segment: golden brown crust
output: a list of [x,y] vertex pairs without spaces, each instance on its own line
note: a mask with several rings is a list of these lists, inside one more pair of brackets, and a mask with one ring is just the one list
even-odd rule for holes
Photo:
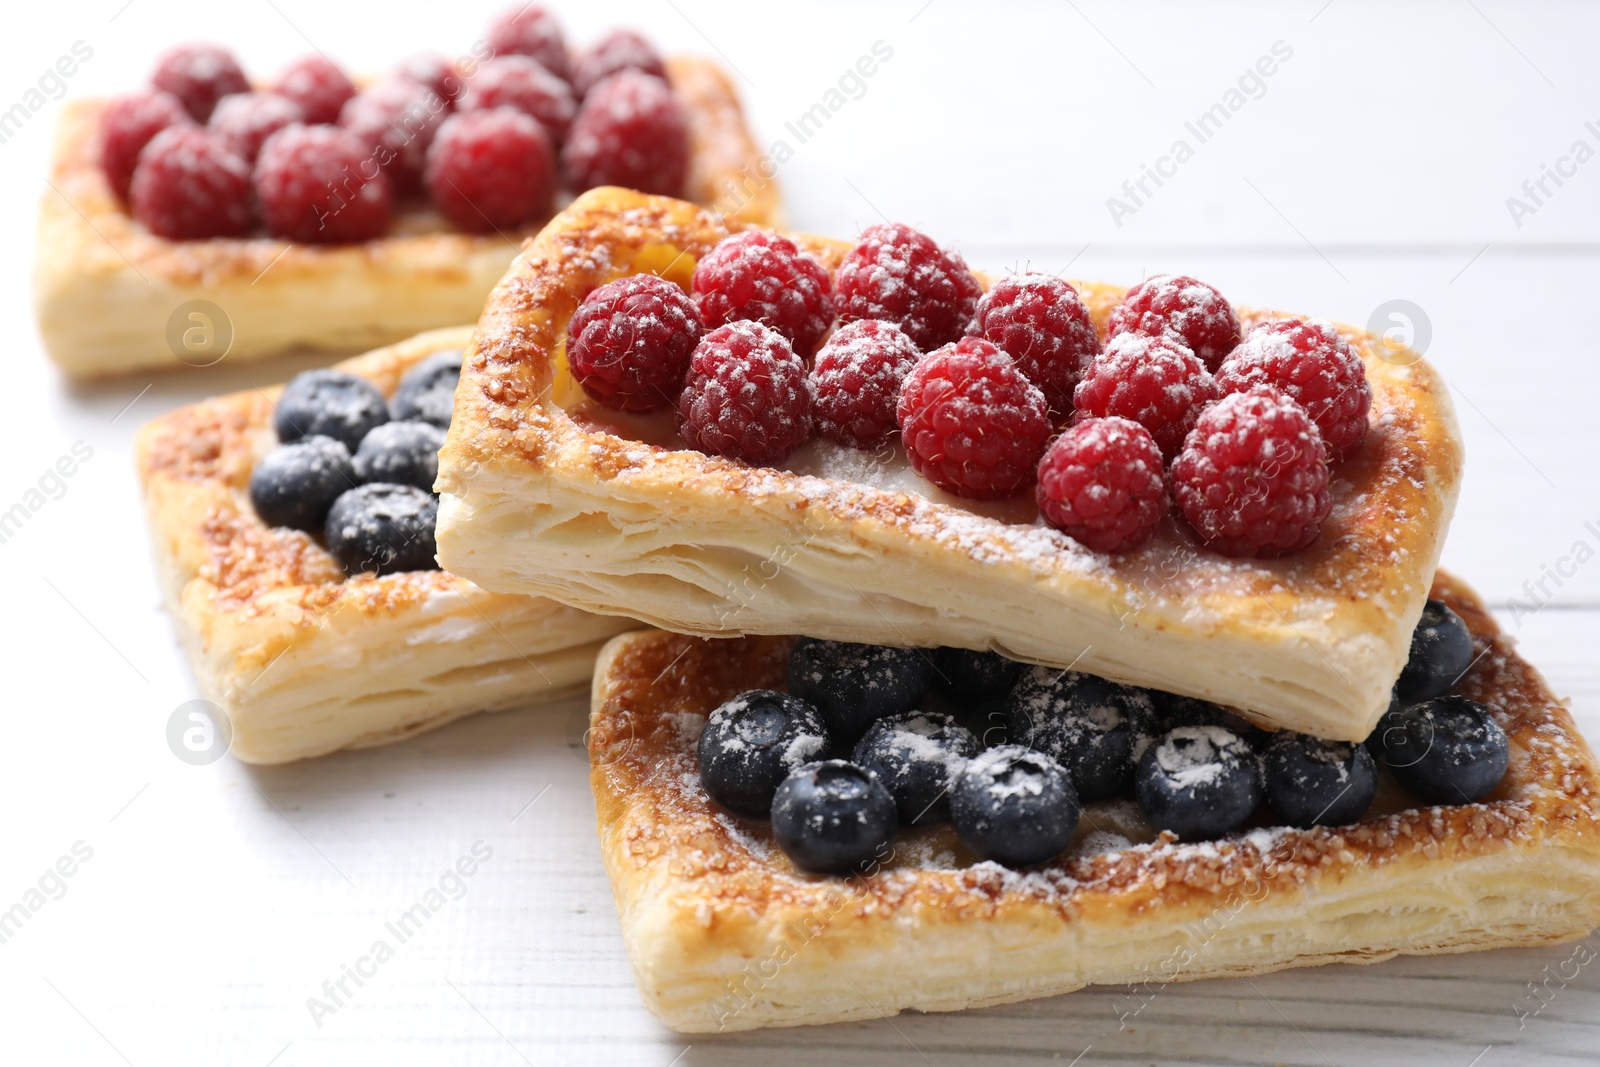
[[[42,201],[35,278],[36,309],[47,350],[62,368],[73,375],[103,375],[137,368],[180,366],[166,341],[167,319],[182,303],[199,298],[218,304],[232,322],[234,340],[227,359],[256,359],[295,347],[351,351],[389,343],[427,329],[472,320],[524,240],[536,233],[543,221],[507,234],[473,235],[454,232],[432,211],[416,209],[399,220],[392,236],[356,245],[310,246],[266,237],[173,242],[148,233],[117,202],[98,165],[98,127],[107,100],[89,99],[66,103],[57,132],[51,184]],[[693,152],[687,196],[739,218],[776,224],[780,216],[778,185],[771,177],[752,184],[763,158],[745,122],[733,84],[715,63],[694,57],[673,57],[667,67],[690,115]]]
[[[1029,500],[990,508],[949,498],[915,477],[886,485],[747,466],[681,448],[644,443],[583,401],[564,366],[565,323],[584,294],[621,274],[649,270],[687,280],[697,259],[735,228],[690,204],[615,190],[596,190],[580,198],[547,226],[489,299],[469,354],[453,428],[441,457],[440,559],[488,588],[548,595],[589,610],[625,613],[668,629],[697,633],[801,633],[876,643],[995,647],[1016,657],[1059,666],[1075,663],[1103,675],[1235,705],[1264,723],[1335,737],[1364,738],[1402,666],[1455,503],[1463,459],[1447,389],[1428,363],[1399,360],[1362,330],[1340,329],[1366,362],[1374,397],[1368,442],[1333,475],[1333,510],[1317,543],[1290,558],[1272,561],[1229,560],[1195,546],[1178,522],[1169,521],[1148,547],[1121,558],[1098,556],[1039,522]],[[1101,329],[1124,289],[1088,281],[1077,284]],[[797,238],[833,270],[850,245],[801,235]],[[1242,310],[1246,325],[1274,313]]]
[[[1584,935],[1600,920],[1600,803],[1594,759],[1565,708],[1463,584],[1441,573],[1433,590],[1467,620],[1480,654],[1459,691],[1489,706],[1512,740],[1507,778],[1484,803],[1456,807],[1409,808],[1403,796],[1380,801],[1355,825],[1304,830],[1262,827],[1209,843],[1180,844],[1112,804],[1090,806],[1078,842],[1058,861],[1022,873],[971,861],[947,827],[902,831],[893,857],[871,876],[843,879],[803,875],[773,846],[767,825],[716,810],[698,784],[693,744],[704,716],[719,703],[751,687],[782,688],[789,638],[707,640],[650,631],[624,635],[609,643],[596,669],[590,746],[601,843],[635,970],[648,1005],[675,1028],[694,1031],[865,1018],[902,1009],[944,1010],[1062,992],[1088,984],[1259,973],[1287,967],[1560,940]],[[871,1006],[852,994],[843,974],[869,993]]]
[[[628,626],[535,598],[492,594],[442,570],[347,578],[332,556],[306,533],[264,525],[250,505],[247,486],[254,464],[277,443],[271,421],[280,386],[224,396],[171,412],[143,427],[136,441],[136,462],[169,605],[207,698],[222,706],[233,722],[233,753],[249,762],[278,762],[402,738],[471,712],[534,703],[572,694],[585,683],[600,642]],[[392,394],[405,370],[435,351],[465,347],[470,327],[431,332],[337,365]]]

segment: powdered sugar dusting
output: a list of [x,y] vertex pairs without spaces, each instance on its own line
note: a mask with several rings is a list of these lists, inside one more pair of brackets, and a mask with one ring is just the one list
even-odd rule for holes
[[1156,761],[1174,785],[1183,790],[1215,784],[1227,773],[1224,753],[1238,743],[1234,735],[1222,727],[1200,726],[1175,729],[1156,749]]

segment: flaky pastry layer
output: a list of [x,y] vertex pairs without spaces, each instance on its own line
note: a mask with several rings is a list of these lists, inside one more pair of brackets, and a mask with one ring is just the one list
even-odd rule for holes
[[1211,842],[1180,844],[1169,834],[1155,835],[1129,801],[1089,805],[1076,843],[1053,863],[1019,871],[972,861],[948,827],[902,830],[886,863],[866,876],[835,878],[801,873],[773,843],[766,823],[732,817],[708,800],[699,784],[694,746],[705,717],[718,703],[750,687],[782,687],[790,640],[774,636],[714,641],[657,632],[626,633],[608,644],[596,668],[590,745],[602,856],[612,882],[626,946],[645,1004],[669,1026],[689,1033],[868,1019],[905,1010],[946,1011],[1052,995],[1087,986],[1252,975],[1293,967],[1556,942],[1582,937],[1600,923],[1600,804],[1594,759],[1565,709],[1464,585],[1441,573],[1434,591],[1467,620],[1480,654],[1459,691],[1488,705],[1512,741],[1505,781],[1484,803],[1415,809],[1389,776],[1372,810],[1355,825],[1301,830],[1263,825]]
[[[440,559],[446,566],[490,589],[550,596],[586,610],[624,614],[679,632],[707,634],[791,633],[884,644],[994,648],[1010,656],[1217,701],[1268,725],[1356,741],[1368,735],[1405,660],[1455,504],[1463,457],[1448,391],[1430,365],[1359,330],[1340,328],[1365,361],[1374,395],[1369,439],[1332,477],[1333,510],[1315,545],[1277,561],[1230,560],[1201,548],[1170,518],[1150,546],[1121,558],[1092,553],[1039,521],[1028,498],[990,507],[949,497],[910,471],[899,454],[878,457],[813,443],[785,470],[757,469],[683,448],[667,427],[606,412],[585,400],[564,366],[565,324],[590,290],[622,274],[651,271],[686,282],[697,259],[730,232],[726,222],[684,202],[604,188],[583,195],[541,232],[490,298],[470,349],[441,466]],[[1101,331],[1124,289],[1076,282]],[[795,238],[833,270],[850,245],[799,235]],[[1242,310],[1245,326],[1274,313]]]
[[[249,763],[278,763],[403,739],[474,712],[525,706],[583,692],[602,641],[632,624],[590,614],[544,599],[491,593],[442,570],[347,578],[335,560],[306,533],[264,525],[249,502],[248,482],[256,462],[277,444],[272,417],[279,387],[224,396],[172,412],[141,429],[136,445],[137,463],[164,592],[204,696],[224,708],[232,724],[232,753]],[[464,347],[470,327],[433,331],[338,365],[391,395],[404,371],[433,352]]]
[[[350,352],[388,344],[427,329],[474,321],[487,294],[540,223],[506,234],[476,235],[455,232],[435,212],[418,210],[399,220],[391,236],[360,244],[315,246],[262,238],[169,241],[147,232],[117,201],[98,166],[98,131],[106,100],[78,100],[63,107],[50,185],[42,200],[35,272],[35,306],[47,352],[69,375],[90,376],[212,362],[216,359],[250,360],[297,348]],[[777,183],[763,171],[762,159],[729,77],[711,60],[676,56],[668,62],[669,74],[690,115],[693,150],[687,196],[740,219],[776,225],[781,213]],[[226,318],[201,308],[195,321],[179,307],[193,300],[210,301]],[[217,334],[231,325],[232,345],[223,350]],[[185,344],[182,333],[193,326],[203,331]]]

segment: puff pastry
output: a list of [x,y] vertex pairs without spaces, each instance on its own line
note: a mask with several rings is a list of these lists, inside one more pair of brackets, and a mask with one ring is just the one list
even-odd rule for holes
[[[945,496],[896,457],[882,464],[865,454],[811,443],[783,470],[757,469],[683,449],[668,425],[618,416],[586,401],[564,366],[565,325],[583,294],[618,275],[652,270],[686,282],[697,259],[730,231],[724,223],[687,202],[599,189],[580,198],[546,227],[490,298],[472,343],[440,467],[439,559],[488,589],[550,596],[586,610],[628,614],[666,629],[697,634],[793,633],[884,644],[980,648],[1224,703],[1267,725],[1355,741],[1368,735],[1405,660],[1454,507],[1463,459],[1449,393],[1427,362],[1378,358],[1378,339],[1340,328],[1366,361],[1374,397],[1368,443],[1333,476],[1333,510],[1316,545],[1278,561],[1229,560],[1194,547],[1171,521],[1148,548],[1115,560],[1089,552],[1037,520],[1031,499],[987,507]],[[1097,283],[1077,283],[1100,329],[1125,290]],[[796,239],[833,270],[849,245],[801,235]],[[1272,313],[1243,311],[1246,325]]]
[[[64,371],[89,376],[182,365],[168,342],[169,317],[185,302],[201,298],[219,306],[232,324],[231,360],[256,359],[296,347],[351,352],[397,341],[422,330],[472,321],[521,244],[538,226],[508,235],[471,235],[450,231],[436,213],[419,211],[398,221],[393,236],[359,245],[314,247],[265,238],[169,241],[148,233],[119,205],[99,169],[97,131],[105,100],[78,100],[65,105],[56,140],[51,184],[42,201],[35,275],[35,310],[46,349]],[[780,213],[778,186],[765,172],[730,79],[717,65],[702,58],[673,57],[668,72],[690,115],[693,150],[688,196],[741,219],[775,225]]]
[[617,637],[602,652],[594,684],[591,751],[602,855],[613,885],[626,946],[645,1004],[670,1027],[695,1032],[845,1021],[908,1010],[946,1011],[1052,995],[1091,985],[1253,975],[1285,968],[1555,942],[1582,937],[1600,923],[1600,804],[1595,762],[1568,713],[1464,585],[1441,573],[1434,591],[1466,619],[1481,653],[1460,691],[1489,705],[1512,740],[1509,773],[1489,799],[1471,806],[1411,809],[1390,779],[1364,820],[1349,826],[1300,830],[1262,826],[1210,843],[1179,844],[1167,834],[1155,839],[1130,802],[1089,805],[1076,843],[1056,862],[1019,872],[965,858],[949,827],[902,831],[889,862],[869,875],[846,879],[804,875],[773,845],[766,824],[736,819],[715,808],[698,785],[694,742],[707,712],[748,687],[781,686],[789,641],[769,636],[719,642],[647,631]]
[[[271,416],[278,387],[221,397],[172,412],[141,429],[135,453],[165,595],[204,695],[224,709],[232,722],[232,753],[248,763],[276,763],[399,740],[476,711],[524,706],[582,692],[601,643],[631,623],[587,614],[545,599],[489,593],[445,571],[427,571],[347,578],[332,557],[303,532],[265,526],[249,504],[248,483],[255,462],[277,443]],[[392,393],[405,370],[434,351],[465,346],[470,327],[433,331],[337,365]]]

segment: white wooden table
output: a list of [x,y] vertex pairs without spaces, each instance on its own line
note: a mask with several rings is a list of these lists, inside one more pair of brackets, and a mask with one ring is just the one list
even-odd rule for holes
[[[94,455],[0,550],[6,610],[0,910],[44,884],[48,898],[0,947],[0,1062],[97,1064],[546,1063],[614,1064],[1112,1062],[1500,1064],[1596,1060],[1600,1039],[1600,965],[1585,966],[1529,1018],[1528,989],[1571,957],[1571,947],[1392,962],[1168,988],[1119,1028],[1127,994],[1104,989],[994,1010],[689,1041],[662,1028],[638,1005],[594,839],[579,704],[468,720],[405,745],[275,769],[179,763],[163,741],[168,715],[197,691],[158,603],[132,471],[129,441],[143,420],[206,395],[284,379],[309,359],[73,387],[43,360],[27,306],[33,218],[58,103],[24,95],[76,40],[94,48],[66,92],[110,93],[141,81],[156,50],[180,36],[234,43],[253,69],[268,74],[311,43],[358,69],[374,69],[421,45],[464,50],[487,17],[482,5],[389,4],[381,17],[310,0],[217,4],[103,0],[18,8],[0,39],[0,111],[22,101],[26,115],[0,146],[7,385],[0,393],[6,452],[0,511],[16,502],[79,440]],[[618,21],[638,22],[670,49],[719,53],[736,69],[764,137],[793,149],[780,172],[796,227],[844,236],[886,215],[923,227],[986,269],[1030,266],[1129,282],[1148,272],[1179,269],[1211,280],[1233,299],[1363,323],[1391,299],[1422,309],[1434,358],[1454,387],[1469,448],[1469,473],[1445,560],[1493,601],[1592,737],[1600,737],[1600,537],[1595,310],[1600,281],[1600,161],[1560,163],[1579,139],[1600,149],[1600,72],[1592,61],[1600,13],[1574,4],[1526,7],[1499,0],[1398,5],[1350,1],[1138,7],[945,0],[762,7],[677,0],[669,4],[562,5],[579,41]],[[493,857],[335,1013],[315,1020],[307,1007],[476,841]],[[788,127],[833,89],[842,103],[801,142]],[[839,78],[880,40],[893,52],[870,79]],[[1280,42],[1272,74],[1227,95]],[[1571,173],[1531,202],[1545,163]],[[1146,164],[1170,175],[1130,199]],[[70,878],[45,877],[77,849]],[[1212,113],[1204,143],[1185,126]]]

